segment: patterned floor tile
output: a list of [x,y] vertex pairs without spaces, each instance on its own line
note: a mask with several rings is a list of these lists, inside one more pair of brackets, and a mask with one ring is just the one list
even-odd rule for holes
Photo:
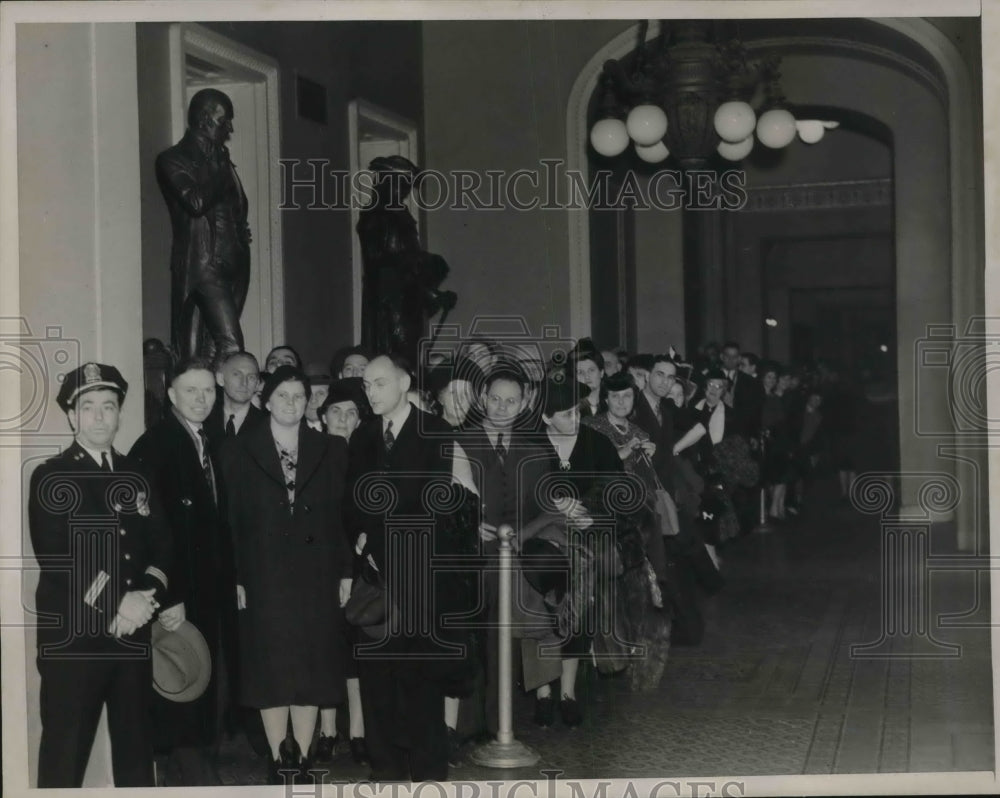
[[[589,667],[583,667],[577,691],[587,717],[580,729],[539,729],[531,724],[532,699],[519,692],[514,707],[516,737],[539,752],[540,762],[532,768],[504,771],[466,765],[452,770],[452,780],[545,779],[544,771],[555,769],[565,778],[599,778],[887,772],[991,769],[993,765],[992,686],[989,628],[935,629],[938,639],[962,645],[961,657],[931,660],[898,658],[919,648],[912,638],[893,638],[884,643],[890,658],[852,657],[852,646],[878,641],[884,625],[881,605],[878,521],[840,506],[828,510],[818,501],[803,518],[767,536],[751,536],[731,542],[722,552],[727,587],[704,604],[706,635],[700,647],[674,647],[658,689],[642,694],[629,693],[624,679],[598,679]],[[223,745],[222,774],[226,784],[263,783],[264,767],[241,735]],[[958,613],[976,604],[975,581],[946,575],[934,578],[934,607]],[[330,770],[330,778],[351,781],[364,779],[368,771],[341,755]]]

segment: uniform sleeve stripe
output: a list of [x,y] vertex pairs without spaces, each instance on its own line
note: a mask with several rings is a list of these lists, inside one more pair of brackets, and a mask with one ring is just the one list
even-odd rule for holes
[[165,589],[168,587],[168,580],[166,574],[161,570],[153,566],[148,566],[145,573],[152,576],[161,582]]
[[110,578],[108,574],[102,570],[97,575],[90,585],[84,596],[84,602],[92,607],[95,606],[96,600],[100,595]]

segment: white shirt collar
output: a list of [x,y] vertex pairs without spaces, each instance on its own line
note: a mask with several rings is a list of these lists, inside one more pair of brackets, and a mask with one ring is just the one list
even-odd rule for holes
[[499,429],[495,428],[484,423],[482,426],[485,433],[491,445],[495,448],[497,444],[498,436],[502,434],[504,437],[504,444],[509,450],[511,442],[511,429],[513,428]]
[[111,449],[103,450],[92,449],[84,444],[77,438],[76,441],[92,458],[98,465],[102,465],[101,458],[102,451],[106,452],[111,467],[114,468],[114,461],[113,454]]
[[171,410],[182,425],[190,434],[195,444],[199,456],[201,459],[204,455],[202,449],[202,439],[198,432],[203,426],[190,421],[182,416],[175,406],[171,406]]
[[237,431],[238,431],[248,414],[252,403],[248,403],[235,411],[228,410],[223,399],[223,424],[228,423],[230,416],[232,416],[234,425]]
[[391,420],[392,426],[394,436],[398,436],[399,432],[408,418],[412,407],[411,403],[407,401],[402,408],[389,415],[382,416],[382,431],[385,432]]
[[660,398],[651,399],[649,394],[645,389],[641,392],[644,398],[649,406],[654,412],[654,414],[658,414],[660,407]]

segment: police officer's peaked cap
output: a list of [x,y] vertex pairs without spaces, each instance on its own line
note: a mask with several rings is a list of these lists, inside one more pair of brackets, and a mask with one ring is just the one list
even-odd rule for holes
[[57,404],[65,411],[72,408],[76,400],[81,394],[91,390],[102,389],[108,389],[117,391],[123,399],[128,389],[128,384],[115,366],[89,362],[68,373],[64,378],[57,397]]

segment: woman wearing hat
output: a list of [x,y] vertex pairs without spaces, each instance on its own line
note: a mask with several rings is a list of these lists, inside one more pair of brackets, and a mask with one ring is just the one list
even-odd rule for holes
[[[310,429],[301,423],[310,394],[309,379],[295,366],[279,366],[266,380],[260,399],[271,417],[223,451],[223,470],[229,490],[228,507],[236,554],[241,666],[240,698],[245,705],[259,708],[271,753],[268,776],[270,783],[282,783],[280,769],[295,770],[304,780],[310,764],[303,756],[313,739],[319,706],[333,706],[344,700],[345,623],[342,609],[350,593],[352,562],[341,518],[347,451],[345,441]],[[282,746],[290,715],[295,746]]]
[[627,473],[636,475],[643,483],[645,510],[630,517],[628,523],[623,524],[620,540],[624,571],[621,587],[621,595],[628,631],[628,642],[645,647],[645,657],[630,662],[629,675],[633,690],[653,689],[658,685],[666,663],[670,639],[670,607],[665,602],[659,583],[667,579],[664,535],[676,535],[678,531],[677,515],[671,497],[663,490],[651,461],[656,447],[646,432],[629,420],[638,394],[633,379],[626,373],[619,372],[606,378],[601,385],[601,403],[608,410],[598,416],[583,419],[583,423],[607,437],[615,447]]
[[439,365],[426,371],[422,381],[422,388],[428,394],[436,413],[454,429],[465,430],[482,423],[483,412],[477,401],[485,383],[485,375],[477,364],[469,360],[461,359],[455,366]]
[[[348,441],[357,427],[372,416],[371,411],[360,376],[335,380],[330,384],[328,394],[317,412],[327,434]],[[344,658],[348,701],[350,750],[353,759],[359,764],[369,761],[364,738],[365,732],[357,664],[349,647]],[[324,708],[320,709],[320,734],[315,747],[314,760],[321,763],[331,761],[337,742],[336,717],[336,707]],[[352,628],[347,625],[348,647],[356,641]]]
[[710,482],[721,482],[725,487],[726,507],[721,519],[709,530],[708,547],[713,560],[717,562],[714,546],[739,534],[739,522],[731,502],[733,492],[737,486],[753,485],[759,477],[759,468],[750,455],[749,447],[744,437],[738,432],[729,407],[723,401],[730,384],[724,372],[719,369],[711,369],[705,376],[704,397],[693,406],[695,423],[674,445],[673,452],[675,456],[693,446],[697,471]]
[[605,653],[609,641],[602,636],[598,641],[584,631],[594,607],[610,606],[615,565],[602,561],[598,549],[580,533],[594,524],[595,519],[609,516],[604,500],[607,484],[623,472],[623,465],[612,443],[597,431],[580,424],[579,387],[574,374],[563,370],[552,373],[546,380],[542,419],[546,429],[541,441],[552,458],[552,480],[536,486],[546,494],[546,501],[564,517],[563,523],[534,524],[523,530],[522,563],[528,565],[532,556],[565,557],[570,579],[565,568],[550,573],[524,572],[530,583],[555,606],[556,623],[562,640],[562,659],[555,668],[550,667],[551,657],[539,657],[534,662],[530,647],[525,655],[525,689],[536,687],[535,723],[549,727],[554,721],[556,706],[551,694],[551,682],[558,678],[560,685],[559,709],[564,725],[573,726],[582,723],[582,714],[575,697],[575,685],[579,659],[589,654],[594,643]]

